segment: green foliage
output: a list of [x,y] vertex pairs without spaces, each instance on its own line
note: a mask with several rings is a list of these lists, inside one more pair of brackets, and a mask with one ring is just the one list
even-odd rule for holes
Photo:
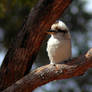
[[15,37],[17,33],[18,32],[20,31],[23,23],[26,17],[27,17],[30,10],[35,4],[38,0],[1,0],[0,3],[0,27],[3,29],[5,36],[2,42],[3,42],[3,45],[8,48],[11,42],[11,38],[12,40],[14,36]]

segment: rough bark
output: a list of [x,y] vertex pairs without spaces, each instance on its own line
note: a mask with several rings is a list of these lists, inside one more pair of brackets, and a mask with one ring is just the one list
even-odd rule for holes
[[43,66],[35,70],[34,70],[31,72],[26,76],[20,80],[18,81],[14,84],[2,92],[31,92],[36,88],[51,81],[55,80],[64,79],[71,78],[76,76],[80,76],[84,74],[89,68],[92,68],[92,49],[90,49],[87,53],[86,55],[83,55],[79,57],[73,59],[63,63],[64,64],[57,64],[53,65],[49,64],[50,65]]
[[45,33],[50,27],[53,22],[55,22],[56,19],[60,17],[63,12],[68,6],[71,2],[73,0],[39,0],[38,4],[32,9],[28,17],[27,21],[24,26],[22,30],[20,31],[15,40],[13,40],[13,43],[11,47],[8,51],[6,55],[0,70],[0,91],[6,88],[22,77],[28,73],[34,61],[39,49],[42,42],[46,35],[46,33]]

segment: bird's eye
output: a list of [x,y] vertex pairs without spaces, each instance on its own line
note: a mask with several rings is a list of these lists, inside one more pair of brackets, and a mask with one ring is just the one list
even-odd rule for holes
[[68,31],[64,30],[58,29],[58,32],[65,33]]
[[58,32],[62,32],[62,30],[60,29],[58,29]]

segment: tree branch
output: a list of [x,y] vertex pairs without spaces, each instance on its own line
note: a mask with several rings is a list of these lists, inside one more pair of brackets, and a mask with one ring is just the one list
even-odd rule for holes
[[16,38],[17,39],[13,40],[13,44],[7,53],[7,55],[6,55],[0,70],[0,91],[1,91],[9,86],[21,78],[28,73],[39,50],[40,46],[46,35],[45,31],[46,32],[49,29],[53,22],[55,22],[56,19],[59,18],[65,9],[66,8],[68,7],[72,0],[39,0],[38,4],[32,9],[28,17],[28,19],[23,28],[19,33]]
[[20,80],[18,81],[14,84],[2,92],[31,92],[36,88],[51,81],[55,80],[64,79],[71,78],[77,76],[83,75],[89,68],[92,68],[92,49],[90,49],[87,53],[86,55],[83,55],[77,58],[75,58],[66,62],[63,63],[65,64],[61,64],[51,65],[51,64],[43,66],[35,70],[34,70],[31,72],[26,76]]

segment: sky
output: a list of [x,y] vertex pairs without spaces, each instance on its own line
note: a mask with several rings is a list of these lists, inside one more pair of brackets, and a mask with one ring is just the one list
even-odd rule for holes
[[5,52],[3,51],[1,52],[0,53],[0,66],[5,56]]
[[89,13],[92,13],[92,0],[81,0],[82,2],[86,2],[86,3],[83,8],[84,8],[85,11]]

